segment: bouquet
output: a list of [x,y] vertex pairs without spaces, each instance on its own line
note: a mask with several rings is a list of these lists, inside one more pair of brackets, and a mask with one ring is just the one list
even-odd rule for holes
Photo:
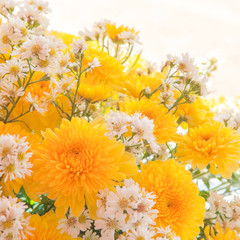
[[48,30],[48,3],[37,0],[30,0],[15,2],[11,0],[0,0],[1,21],[0,33],[0,240],[20,240],[26,239],[61,240],[73,239],[92,240],[165,240],[220,239],[235,240],[239,239],[240,229],[239,169],[240,157],[240,103],[239,98],[226,98],[214,99],[206,98],[209,92],[209,79],[217,68],[217,61],[213,58],[197,65],[187,52],[179,56],[168,55],[162,64],[151,63],[142,57],[141,45],[138,31],[127,26],[119,26],[107,20],[99,21],[90,29],[85,29],[74,35]]

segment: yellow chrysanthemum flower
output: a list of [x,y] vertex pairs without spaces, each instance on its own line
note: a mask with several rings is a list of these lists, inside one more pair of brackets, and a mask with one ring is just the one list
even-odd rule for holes
[[[99,60],[101,66],[98,67],[92,70],[92,72],[88,72],[86,76],[91,76],[90,82],[94,81],[97,83],[111,84],[117,90],[123,87],[126,76],[124,72],[124,66],[115,58],[97,48],[89,48],[85,51],[85,55],[83,59],[83,68],[86,68],[88,65],[88,63],[92,62],[95,57]],[[85,79],[87,80],[88,77]]]
[[[162,81],[162,79],[165,79],[166,74],[164,73],[160,73],[158,72],[152,75],[138,75],[137,73],[133,72],[131,72],[128,76],[125,85],[125,87],[127,91],[127,95],[132,96],[136,98],[138,98],[143,90],[148,87],[153,91],[159,86],[161,85]],[[159,95],[159,92],[155,93]]]
[[72,45],[73,39],[81,38],[74,35],[66,33],[54,31],[53,31],[49,34],[53,36],[54,36],[59,39],[62,39],[64,44],[67,44],[65,45],[70,46],[71,43]]
[[135,113],[136,112],[140,112],[144,116],[145,116],[154,121],[154,132],[153,132],[156,139],[159,144],[164,144],[165,142],[172,141],[176,138],[177,124],[173,115],[167,113],[167,109],[162,105],[158,104],[158,103],[153,101],[150,99],[143,98],[140,100],[133,99],[131,100],[127,100],[123,102],[120,103],[120,110],[125,112],[129,114],[130,115]]
[[226,228],[224,231],[218,222],[215,226],[216,233],[215,233],[213,228],[210,230],[209,226],[206,227],[204,231],[205,234],[207,238],[207,240],[240,240],[240,238],[237,234],[236,231],[230,230],[232,229]]
[[210,172],[214,174],[219,174],[226,178],[230,178],[233,172],[237,171],[239,167],[240,151],[240,134],[236,132],[236,131],[229,127],[225,127],[222,123],[218,122],[213,122],[209,123],[205,123],[201,126],[190,129],[189,134],[182,137],[182,141],[178,145],[176,156],[179,157],[179,161],[186,163],[192,163],[193,168],[197,167],[202,170],[205,167],[210,163]]
[[189,127],[195,127],[204,123],[205,122],[210,121],[210,119],[212,119],[214,115],[212,111],[211,113],[209,106],[205,104],[202,98],[198,98],[192,103],[187,103],[179,105],[178,108],[176,115],[183,120],[187,122]]
[[36,153],[36,161],[34,162],[35,182],[35,192],[42,193],[49,193],[48,197],[56,200],[55,204],[57,213],[61,216],[65,214],[69,206],[70,206],[74,215],[80,215],[86,203],[91,214],[94,218],[96,207],[96,195],[99,189],[110,188],[117,184],[116,181],[120,181],[129,176],[137,173],[136,160],[134,156],[126,152],[123,144],[113,139],[111,140],[104,135],[107,130],[96,122],[88,123],[85,119],[73,118],[71,122],[65,119],[61,123],[60,128],[53,131],[49,129],[43,134],[44,138],[43,142]]
[[136,35],[138,35],[139,32],[136,32],[133,27],[132,29],[131,27],[131,30],[129,27],[121,25],[122,26],[117,27],[116,24],[107,23],[106,25],[107,29],[107,33],[109,37],[112,41],[117,43],[122,41],[120,37],[119,39],[119,34],[120,34],[125,31],[128,32],[130,31],[131,32]]
[[[51,211],[42,216],[40,216],[37,214],[31,216],[29,225],[33,228],[35,229],[31,231],[31,235],[26,235],[26,240],[35,240],[39,239],[44,240],[72,240],[73,238],[67,234],[65,233],[61,234],[61,230],[57,230],[58,223],[58,219],[56,215],[53,211]],[[83,238],[76,238],[80,240]]]
[[141,172],[135,178],[141,187],[146,189],[146,191],[151,192],[156,196],[156,205],[153,207],[159,211],[158,216],[155,220],[157,227],[166,227],[170,225],[171,229],[175,232],[177,236],[180,236],[182,240],[194,239],[199,234],[199,226],[201,226],[203,221],[205,209],[205,202],[203,198],[198,195],[199,190],[196,184],[192,182],[192,177],[190,172],[186,170],[182,165],[171,159],[166,160],[168,161],[163,162],[159,160],[152,162],[153,161],[141,165]]
[[[61,119],[54,105],[53,104],[49,104],[46,112],[43,114],[40,113],[35,110],[21,117],[20,120],[24,122],[28,127],[24,126],[26,129],[30,129],[29,128],[35,132],[39,133],[47,128],[52,128],[56,127],[60,124],[61,120]],[[42,100],[45,101],[46,95],[43,93],[49,93],[51,92],[50,85],[49,87],[50,83],[49,81],[41,81],[36,83],[35,83],[28,86],[25,92],[25,95],[21,98],[19,102],[15,108],[12,115],[12,118],[16,117],[20,115],[22,111],[22,107],[26,112],[29,109],[30,103],[25,100],[25,97],[30,93],[33,98],[37,97],[41,103]],[[31,81],[34,82],[40,80],[44,75],[44,73],[40,72],[36,72],[33,76]]]
[[111,96],[113,90],[109,85],[101,84],[96,84],[85,81],[82,81],[79,88],[78,93],[79,96],[85,98],[83,99],[87,99],[88,101],[93,103],[99,101],[104,100]]

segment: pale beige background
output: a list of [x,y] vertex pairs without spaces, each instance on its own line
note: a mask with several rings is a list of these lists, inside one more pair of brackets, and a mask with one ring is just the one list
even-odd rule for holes
[[153,61],[161,63],[165,59],[166,53],[179,54],[186,51],[196,58],[203,58],[211,56],[216,56],[220,61],[219,69],[214,75],[212,89],[215,90],[212,96],[235,96],[240,95],[240,0],[49,0],[50,7],[53,11],[50,15],[50,29],[53,29],[70,33],[76,33],[86,27],[90,27],[94,22],[105,18],[120,24],[125,24],[141,31],[140,39],[142,43],[143,52],[143,56]]

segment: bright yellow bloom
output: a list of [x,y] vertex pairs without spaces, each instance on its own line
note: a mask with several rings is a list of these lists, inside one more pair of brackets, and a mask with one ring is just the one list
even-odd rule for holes
[[179,105],[178,108],[176,115],[179,116],[180,119],[182,119],[187,122],[189,127],[195,127],[204,123],[205,122],[209,122],[211,118],[212,119],[214,115],[212,111],[211,113],[209,106],[207,106],[204,102],[202,98],[198,98],[192,103],[187,103]]
[[69,48],[70,44],[72,44],[73,40],[74,39],[81,38],[74,35],[66,33],[54,31],[50,33],[52,35],[59,39],[62,39],[64,44],[66,44]]
[[55,204],[57,213],[60,217],[65,214],[69,206],[70,206],[74,215],[80,215],[86,203],[91,215],[94,216],[96,208],[96,195],[99,189],[110,188],[117,184],[116,181],[121,181],[125,178],[137,173],[136,160],[134,156],[126,152],[123,144],[113,139],[111,140],[104,135],[106,131],[102,126],[96,122],[88,123],[85,119],[73,118],[71,122],[64,118],[59,129],[52,130],[48,129],[43,134],[44,138],[43,142],[36,153],[36,160],[34,164],[35,178],[35,192],[42,193],[49,193],[48,197],[56,200]]
[[207,238],[207,240],[240,240],[240,237],[238,237],[236,231],[230,230],[232,229],[226,228],[224,231],[218,222],[217,224],[216,222],[215,229],[217,233],[215,234],[214,230],[212,227],[210,231],[210,229],[209,226],[206,227],[204,231],[205,234]]
[[210,163],[210,172],[214,174],[219,174],[226,178],[230,178],[233,172],[237,171],[239,167],[238,163],[240,158],[240,134],[236,132],[236,131],[229,127],[225,127],[222,123],[218,122],[214,122],[210,123],[205,123],[201,126],[190,129],[189,134],[182,137],[182,141],[178,145],[176,156],[179,157],[179,161],[186,163],[192,163],[193,168],[197,167],[202,170],[205,167]]
[[151,192],[156,196],[156,205],[153,207],[159,211],[158,216],[155,220],[157,227],[166,227],[170,225],[171,229],[175,232],[177,236],[180,236],[182,240],[190,240],[197,236],[199,232],[199,226],[201,226],[203,221],[205,209],[205,202],[203,198],[198,195],[199,191],[197,185],[193,183],[191,173],[185,169],[182,165],[171,159],[164,162],[160,160],[148,162],[145,166],[145,164],[141,164],[141,172],[135,178],[141,187],[146,189],[146,191]]
[[[56,215],[53,211],[51,211],[42,216],[37,215],[39,214],[32,215],[30,219],[30,226],[36,229],[31,231],[32,235],[33,236],[29,235],[26,236],[26,240],[35,240],[39,239],[44,240],[72,240],[73,238],[67,234],[65,233],[61,234],[61,230],[57,230],[58,222],[59,220]],[[80,237],[76,239],[81,239]]]
[[[136,98],[138,98],[140,94],[144,89],[148,87],[153,91],[162,84],[162,79],[166,78],[165,77],[165,73],[160,73],[158,72],[153,75],[138,75],[137,73],[133,72],[131,72],[128,76],[125,85],[126,90],[127,88],[127,95],[132,96]],[[158,94],[159,96],[159,91],[155,94]]]
[[175,140],[177,128],[177,124],[173,115],[167,113],[167,109],[162,105],[155,102],[150,99],[143,98],[140,100],[131,100],[125,101],[120,103],[120,110],[125,112],[129,114],[130,115],[135,113],[136,112],[140,112],[144,116],[146,116],[154,121],[154,132],[153,132],[156,139],[159,144],[163,144],[166,142]]
[[107,26],[107,33],[109,37],[113,42],[118,43],[122,41],[120,37],[119,39],[119,34],[120,34],[125,31],[128,32],[130,31],[131,32],[135,34],[136,36],[139,32],[134,31],[134,28],[132,28],[130,29],[129,27],[121,25],[122,26],[116,27],[116,24],[107,23],[106,28]]
[[[49,104],[46,112],[43,114],[40,113],[35,110],[21,117],[20,120],[26,123],[27,127],[23,125],[26,129],[30,129],[29,128],[35,132],[39,133],[47,128],[52,128],[56,127],[60,124],[61,120],[61,119],[54,105],[53,104]],[[42,99],[44,102],[47,96],[43,93],[50,93],[51,91],[50,86],[49,88],[50,82],[48,81],[42,81],[29,85],[25,91],[25,95],[21,98],[19,102],[15,108],[12,115],[12,118],[16,117],[20,115],[23,107],[25,112],[29,109],[30,103],[25,100],[24,97],[28,95],[29,92],[33,98],[37,97],[41,103]],[[44,75],[44,73],[40,72],[36,72],[33,76],[31,81],[34,82],[40,80]]]
[[124,85],[124,83],[126,75],[124,72],[124,66],[115,58],[111,56],[105,52],[103,52],[97,48],[89,48],[85,51],[85,55],[83,61],[83,68],[86,68],[88,65],[88,63],[92,62],[95,57],[99,60],[101,66],[97,67],[92,70],[92,72],[88,72],[87,75],[86,82],[88,78],[88,76],[91,76],[90,80],[91,82],[95,81],[95,83],[100,83],[109,84],[115,88],[117,91],[121,86],[121,89]]

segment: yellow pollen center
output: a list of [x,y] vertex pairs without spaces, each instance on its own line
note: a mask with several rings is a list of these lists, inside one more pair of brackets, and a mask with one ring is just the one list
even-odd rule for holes
[[59,62],[60,67],[63,67],[67,65],[67,61],[64,59],[63,59],[60,61]]
[[10,40],[8,36],[6,35],[5,34],[2,38],[2,42],[5,44],[9,44],[10,42]]
[[11,66],[9,70],[9,73],[16,76],[18,73],[19,75],[20,70],[19,66],[15,65],[16,66]]
[[125,198],[121,198],[118,204],[121,209],[126,209],[124,208],[128,207],[128,200]]
[[10,148],[8,147],[4,147],[2,150],[2,157],[7,157],[7,156],[10,152]]
[[4,229],[8,229],[12,227],[13,226],[13,222],[12,219],[8,219],[8,220],[2,223],[3,230]]
[[68,88],[70,84],[68,83],[64,83],[62,86],[62,90],[66,91]]
[[107,221],[106,227],[109,229],[115,229],[117,226],[117,222],[114,220],[111,219]]
[[145,237],[141,236],[138,236],[136,240],[145,240]]
[[18,159],[19,161],[23,161],[25,156],[25,153],[21,152],[19,152],[18,155]]
[[33,45],[31,49],[31,52],[36,55],[40,53],[41,49],[41,46],[37,44],[35,45]]
[[185,71],[184,70],[186,69],[186,65],[184,63],[180,63],[179,66],[179,70]]
[[39,60],[38,65],[43,68],[48,66],[49,64],[49,63],[48,59],[44,60]]
[[15,169],[15,165],[11,163],[11,164],[8,165],[5,169],[5,171],[9,173],[14,172],[16,168]]
[[86,222],[87,218],[86,216],[82,214],[82,216],[81,214],[78,218],[78,222],[82,224]]
[[41,11],[43,11],[44,8],[40,5],[39,7],[38,5],[38,10]]

